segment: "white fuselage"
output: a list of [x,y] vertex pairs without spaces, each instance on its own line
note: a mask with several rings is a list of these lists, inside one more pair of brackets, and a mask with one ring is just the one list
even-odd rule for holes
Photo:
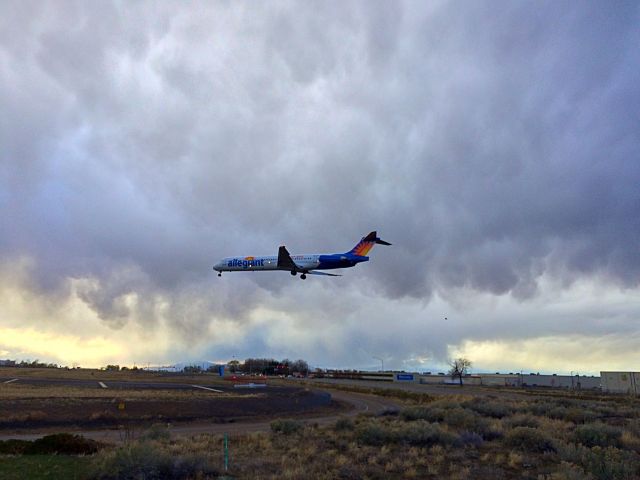
[[[238,256],[236,257],[227,257],[222,259],[219,263],[214,266],[215,270],[220,272],[225,271],[258,271],[281,270],[288,270],[288,268],[279,268],[277,264],[278,256],[250,256],[246,257]],[[301,268],[310,270],[318,267],[320,263],[319,260],[320,254],[305,254],[303,255],[291,255],[292,260]]]
[[289,271],[293,276],[300,274],[300,278],[304,280],[308,274],[334,276],[342,276],[334,273],[321,272],[318,270],[330,270],[348,268],[369,260],[367,253],[375,244],[392,245],[378,238],[376,231],[372,231],[361,239],[352,249],[344,253],[318,254],[307,254],[291,255],[283,244],[278,248],[278,255],[258,256],[245,256],[227,257],[218,262],[214,267],[220,277],[224,271],[230,272],[237,271],[265,271],[282,270]]

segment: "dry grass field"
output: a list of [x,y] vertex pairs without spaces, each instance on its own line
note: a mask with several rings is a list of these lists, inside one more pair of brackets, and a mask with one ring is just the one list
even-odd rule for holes
[[94,369],[66,369],[32,368],[1,367],[0,372],[1,377],[14,378],[14,377],[27,378],[47,379],[52,378],[74,380],[91,380],[107,382],[112,381],[142,381],[146,382],[189,383],[207,382],[209,384],[218,384],[222,385],[228,383],[216,373],[184,374],[180,373],[148,371],[140,369],[136,370],[113,371]]
[[640,419],[637,400],[631,399],[594,399],[566,398],[559,396],[515,400],[496,397],[484,398],[455,395],[419,403],[405,398],[406,406],[400,410],[340,419],[330,426],[304,425],[291,419],[272,422],[272,433],[231,437],[229,445],[229,471],[223,471],[223,437],[206,435],[189,438],[173,438],[157,429],[146,438],[115,449],[105,449],[95,456],[93,478],[123,478],[124,472],[134,470],[145,479],[150,471],[163,470],[163,478],[217,478],[223,475],[233,478],[270,479],[282,478],[353,479],[433,478],[442,479],[534,479],[538,480],[617,479],[640,479]]
[[[394,396],[399,408],[377,413],[343,417],[329,424],[305,424],[301,420],[283,419],[271,422],[271,432],[237,435],[229,437],[228,470],[224,469],[223,437],[219,435],[173,436],[160,424],[151,427],[141,437],[118,446],[101,446],[96,453],[86,456],[57,456],[67,478],[108,479],[133,478],[156,479],[240,478],[247,479],[402,479],[407,478],[464,479],[599,480],[640,478],[640,401],[636,398],[556,391],[523,393],[489,391],[482,395],[467,395],[464,388],[440,396],[388,389],[378,391],[367,388],[342,386],[358,392]],[[18,450],[5,442],[0,449],[0,478],[51,478],[44,475],[54,456],[28,456],[29,447]],[[26,471],[33,473],[27,477],[14,476]],[[202,394],[194,391],[194,400]],[[181,396],[186,392],[170,392]]]

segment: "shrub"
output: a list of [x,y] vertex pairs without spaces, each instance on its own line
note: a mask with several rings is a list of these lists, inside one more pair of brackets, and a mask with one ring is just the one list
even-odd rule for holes
[[386,408],[382,410],[379,414],[379,416],[398,416],[400,412],[399,409],[391,407],[386,407]]
[[474,430],[480,420],[480,416],[473,411],[462,408],[456,408],[450,409],[444,411],[442,422],[450,426]]
[[95,462],[93,477],[99,480],[135,480],[139,479],[152,480],[179,480],[191,478],[199,478],[218,475],[217,471],[209,466],[206,457],[197,455],[175,456],[163,450],[158,446],[146,441],[129,444],[111,451],[101,453]]
[[588,424],[580,425],[575,429],[573,437],[575,441],[589,447],[599,446],[604,447],[610,446],[619,447],[621,446],[622,431],[620,428],[600,423],[592,423]]
[[359,443],[367,445],[378,446],[390,444],[401,443],[414,446],[451,445],[458,440],[456,435],[443,429],[438,424],[432,424],[423,420],[419,420],[411,424],[404,424],[396,422],[391,424],[370,423],[359,427],[356,432],[356,438]]
[[25,440],[20,440],[10,439],[12,440],[0,441],[0,454],[11,455],[18,455],[22,454],[31,446],[33,442]]
[[354,423],[351,419],[347,418],[341,418],[336,421],[336,422],[334,426],[334,429],[338,431],[349,431],[354,430]]
[[421,420],[431,422],[438,422],[463,431],[474,432],[482,436],[484,440],[491,440],[502,437],[502,430],[492,426],[490,420],[470,409],[463,408],[457,403],[446,407],[440,406],[416,407],[404,409],[401,413],[401,418],[407,421],[414,421]]
[[628,430],[636,436],[640,437],[640,420],[636,419],[629,419],[626,428]]
[[95,478],[102,480],[131,479],[143,478],[148,480],[172,477],[172,459],[170,455],[154,447],[150,443],[145,442],[141,443],[131,443],[112,451],[97,459],[96,466]]
[[451,415],[451,412],[460,412],[462,410],[460,403],[454,401],[452,402],[446,402],[438,401],[426,406],[410,407],[402,410],[400,413],[401,418],[406,421],[425,420],[431,422],[441,422]]
[[564,420],[567,415],[567,408],[562,406],[554,406],[549,409],[546,414],[547,417],[558,420]]
[[478,428],[483,428],[489,423],[489,419],[485,418],[473,410],[461,408],[446,410],[444,417],[443,422],[449,425],[469,430],[477,431]]
[[555,451],[552,439],[543,432],[535,428],[525,427],[516,427],[505,435],[504,441],[505,445],[514,448],[527,452],[538,452]]
[[383,427],[382,425],[375,423],[369,423],[358,427],[356,434],[356,440],[360,443],[367,445],[379,446],[395,442],[394,434],[391,429]]
[[361,474],[359,472],[359,468],[354,465],[346,464],[340,466],[337,471],[337,478],[344,480],[358,480],[362,478]]
[[34,441],[18,440],[14,440],[0,441],[0,454],[8,454],[17,455],[22,454],[31,455],[52,454],[75,455],[86,455],[95,453],[103,446],[99,442],[76,435],[64,433],[45,436]]
[[491,421],[472,410],[468,410],[463,408],[452,408],[444,411],[442,423],[455,428],[480,434],[486,440],[491,440],[502,437],[502,432],[491,425]]
[[483,399],[477,398],[464,405],[466,407],[482,415],[499,419],[511,415],[513,411],[513,409],[507,405],[492,401],[487,401]]
[[474,447],[478,448],[482,445],[484,441],[482,435],[481,437],[478,433],[465,431],[459,434],[459,436],[456,442],[456,445],[464,447]]
[[545,415],[551,418],[579,424],[594,420],[597,416],[596,412],[574,406],[570,407],[560,406],[551,407]]
[[[550,417],[550,413],[555,409],[564,407],[558,407],[555,404],[548,401],[538,401],[528,406],[528,411],[534,415]],[[564,409],[562,414],[564,416]]]
[[394,440],[411,445],[416,446],[451,445],[458,439],[453,433],[443,430],[439,425],[430,423],[423,421],[418,421],[410,425],[405,425],[397,432]]
[[534,416],[527,414],[518,414],[503,420],[503,424],[508,428],[523,427],[538,428],[540,425],[540,421]]
[[497,425],[493,425],[489,422],[485,421],[485,419],[480,419],[483,421],[478,424],[476,428],[476,432],[480,434],[484,440],[489,441],[498,439],[503,438],[504,434],[502,429]]
[[153,424],[144,434],[142,437],[143,439],[154,440],[170,440],[171,436],[167,426],[164,424]]
[[191,454],[179,456],[173,460],[173,466],[172,473],[174,479],[185,479],[200,478],[204,473],[209,479],[211,475],[218,476],[218,471],[210,466],[208,459],[204,455],[193,453]]
[[431,421],[441,421],[444,417],[444,411],[445,410],[431,407],[411,407],[403,410],[400,413],[401,418],[406,421],[424,420]]
[[567,409],[565,413],[564,420],[577,424],[580,424],[590,422],[596,419],[598,415],[594,412],[590,410],[572,407]]
[[580,445],[562,443],[558,445],[558,454],[563,461],[580,466],[586,472],[599,480],[619,480],[636,478],[640,467],[640,458],[636,453],[622,450],[612,447],[603,448],[598,446],[591,448]]
[[303,429],[303,424],[294,420],[288,419],[279,419],[271,422],[270,427],[273,433],[281,433],[285,435],[289,435],[298,432]]
[[100,449],[101,444],[91,439],[85,438],[79,435],[74,435],[66,433],[60,433],[46,436],[34,441],[33,444],[25,453],[34,454],[50,454],[81,455],[94,454]]
[[549,478],[549,480],[593,480],[593,476],[587,473],[580,467],[576,465],[563,461],[562,461],[559,468],[556,472],[553,472]]

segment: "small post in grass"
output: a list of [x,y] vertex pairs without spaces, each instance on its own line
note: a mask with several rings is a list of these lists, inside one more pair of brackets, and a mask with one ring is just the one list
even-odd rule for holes
[[224,467],[225,473],[228,469],[228,434],[224,432]]

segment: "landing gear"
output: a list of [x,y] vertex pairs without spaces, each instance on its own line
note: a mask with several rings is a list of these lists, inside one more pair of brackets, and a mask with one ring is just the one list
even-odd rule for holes
[[303,275],[302,273],[300,277],[302,280],[306,279],[306,274],[303,273]]
[[221,277],[222,275],[220,271],[218,274],[218,277]]
[[292,276],[296,276],[297,272],[294,270],[293,270],[290,272]]

